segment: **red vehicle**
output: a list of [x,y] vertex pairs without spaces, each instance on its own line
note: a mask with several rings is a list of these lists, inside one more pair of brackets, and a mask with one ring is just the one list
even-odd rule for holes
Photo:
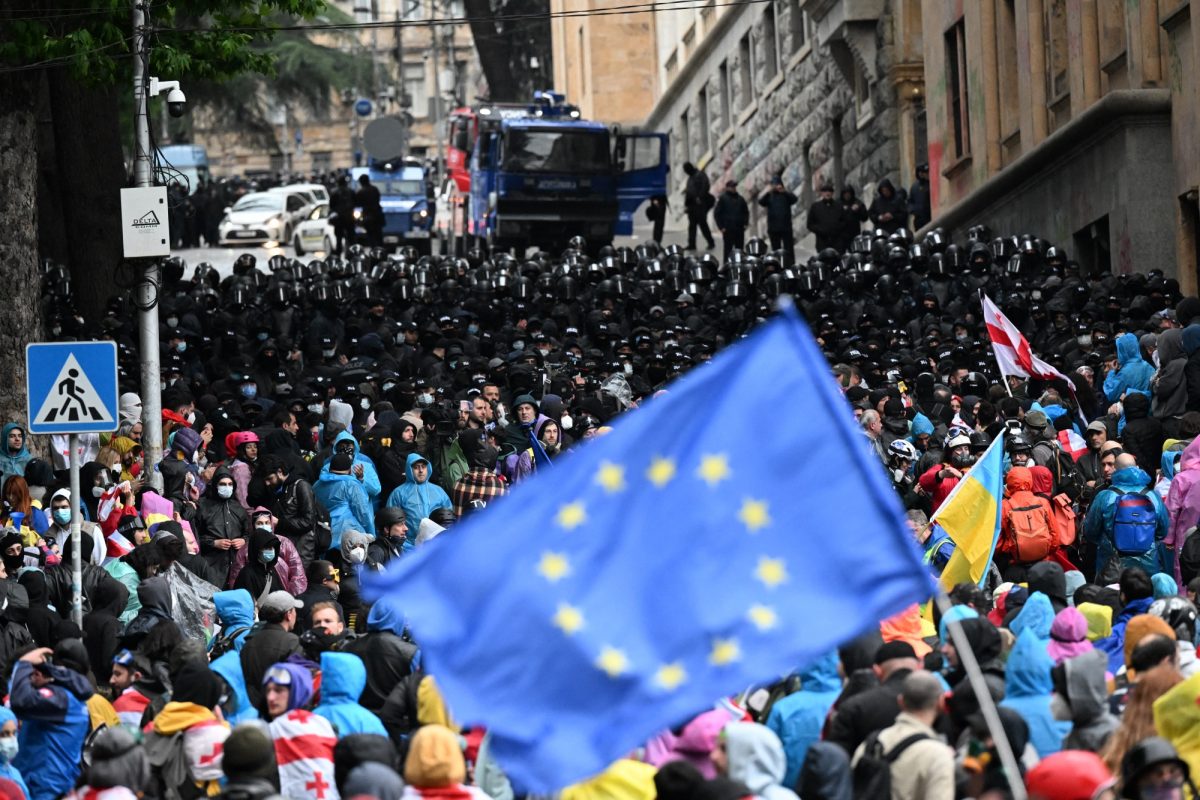
[[455,252],[461,252],[461,244],[467,236],[474,233],[468,206],[470,194],[470,159],[482,125],[497,124],[507,114],[523,114],[529,105],[517,103],[485,103],[471,107],[461,107],[452,111],[447,119],[445,158],[445,175],[438,193],[435,221],[444,252],[452,247]]

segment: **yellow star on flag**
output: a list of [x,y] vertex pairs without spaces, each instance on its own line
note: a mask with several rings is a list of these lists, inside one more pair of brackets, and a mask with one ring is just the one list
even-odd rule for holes
[[755,533],[771,523],[766,501],[745,498],[738,516],[750,533]]
[[628,670],[629,664],[628,658],[623,651],[606,645],[602,650],[596,661],[596,666],[603,671],[611,678],[615,679]]
[[759,631],[766,631],[775,627],[778,623],[778,619],[775,611],[768,606],[757,604],[749,609],[747,616]]
[[566,603],[560,603],[553,618],[553,624],[567,635],[572,635],[579,631],[584,625],[584,618],[582,613],[578,608]]
[[601,464],[599,472],[596,479],[596,483],[609,493],[614,494],[621,491],[625,488],[624,469],[622,466],[606,461]]
[[759,580],[768,588],[774,588],[788,579],[785,563],[782,559],[769,558],[764,556],[759,559],[755,573],[755,577]]
[[664,487],[674,476],[676,472],[676,467],[675,463],[672,459],[661,457],[656,457],[652,462],[647,472],[647,478],[658,488]]
[[713,643],[709,658],[710,663],[716,666],[725,666],[740,660],[741,656],[740,646],[737,640],[733,638],[725,639],[718,638]]
[[701,463],[697,471],[697,475],[708,484],[710,488],[714,487],[721,481],[730,477],[731,473],[726,454],[707,454],[701,459]]
[[655,677],[655,683],[661,688],[667,691],[673,691],[681,685],[687,680],[687,673],[683,666],[678,662],[662,665],[657,671]]
[[542,555],[536,570],[551,583],[558,581],[570,574],[571,568],[567,558],[563,553],[546,552]]
[[587,518],[585,507],[582,502],[574,502],[562,506],[556,516],[556,523],[569,532],[585,522]]

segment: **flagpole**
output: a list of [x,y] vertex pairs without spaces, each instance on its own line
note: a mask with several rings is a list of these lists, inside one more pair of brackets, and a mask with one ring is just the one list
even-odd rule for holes
[[[1008,377],[996,353],[995,343],[991,341],[991,336],[989,332],[989,342],[992,346],[993,350],[993,356],[996,361],[998,369],[1002,377],[1002,382],[1006,390],[1009,397],[1012,398],[1013,394],[1011,387],[1008,383]],[[985,294],[981,287],[978,291],[978,296],[982,310]],[[984,327],[985,332],[987,331],[986,314],[981,312],[983,317]]]
[[[1010,792],[1014,800],[1027,800],[1022,775],[1012,748],[1003,728],[998,712],[974,653],[959,620],[947,620],[946,626],[954,645],[958,657],[966,673],[971,689],[975,694],[1008,781]],[[942,617],[946,617],[951,608],[951,603],[944,590],[940,588],[934,598]]]

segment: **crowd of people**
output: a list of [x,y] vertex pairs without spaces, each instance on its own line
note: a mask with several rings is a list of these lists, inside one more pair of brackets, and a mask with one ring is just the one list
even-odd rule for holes
[[[769,316],[779,295],[792,294],[813,330],[880,466],[890,476],[930,570],[941,573],[957,545],[929,520],[1002,430],[1007,474],[996,558],[982,585],[955,586],[948,613],[910,608],[795,673],[731,698],[659,735],[597,777],[558,793],[571,798],[1005,798],[1020,781],[1036,798],[1190,798],[1192,770],[1199,769],[1200,668],[1195,653],[1200,537],[1200,301],[1160,274],[1092,275],[1036,236],[1000,237],[975,226],[966,242],[879,224],[795,266],[785,246],[751,239],[723,260],[673,247],[603,248],[594,260],[581,240],[559,255],[433,257],[348,246],[346,256],[308,262],[241,255],[230,276],[168,258],[157,293],[162,325],[162,461],[145,468],[135,329],[127,298],[115,298],[99,327],[120,352],[121,422],[114,434],[80,436],[81,497],[66,488],[67,439],[32,444],[19,420],[0,434],[0,652],[9,700],[0,714],[0,796],[93,798],[520,797],[490,754],[487,733],[448,709],[395,600],[364,601],[360,577],[412,554],[560,459]],[[980,310],[980,291],[995,299],[1037,352],[1071,381],[1000,376]],[[981,668],[1021,774],[1006,772],[947,626],[960,626]],[[45,314],[61,338],[90,338],[63,270],[46,271]],[[80,508],[84,624],[72,622],[70,518]]]

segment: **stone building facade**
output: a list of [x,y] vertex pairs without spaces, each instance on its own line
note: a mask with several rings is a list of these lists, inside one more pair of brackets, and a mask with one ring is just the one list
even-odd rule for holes
[[924,65],[929,85],[929,134],[934,224],[960,233],[980,221],[996,230],[1031,232],[1055,242],[1092,273],[1160,270],[1178,278],[1185,294],[1197,292],[1200,161],[1195,132],[1200,110],[1196,68],[1200,44],[1200,26],[1190,13],[1200,6],[1193,0],[990,0],[959,4],[924,0]]
[[[794,207],[798,241],[805,242],[805,214],[821,182],[853,187],[868,203],[880,179],[889,178],[897,187],[911,184],[917,164],[925,162],[924,120],[919,3],[914,0],[778,0],[703,9],[690,19],[663,22],[659,13],[660,83],[663,87],[645,126],[672,134],[672,210],[682,216],[683,163],[690,161],[706,171],[716,190],[728,179],[736,180],[744,197],[756,197],[777,173],[801,201]],[[765,218],[752,202],[752,230],[765,233]]]

